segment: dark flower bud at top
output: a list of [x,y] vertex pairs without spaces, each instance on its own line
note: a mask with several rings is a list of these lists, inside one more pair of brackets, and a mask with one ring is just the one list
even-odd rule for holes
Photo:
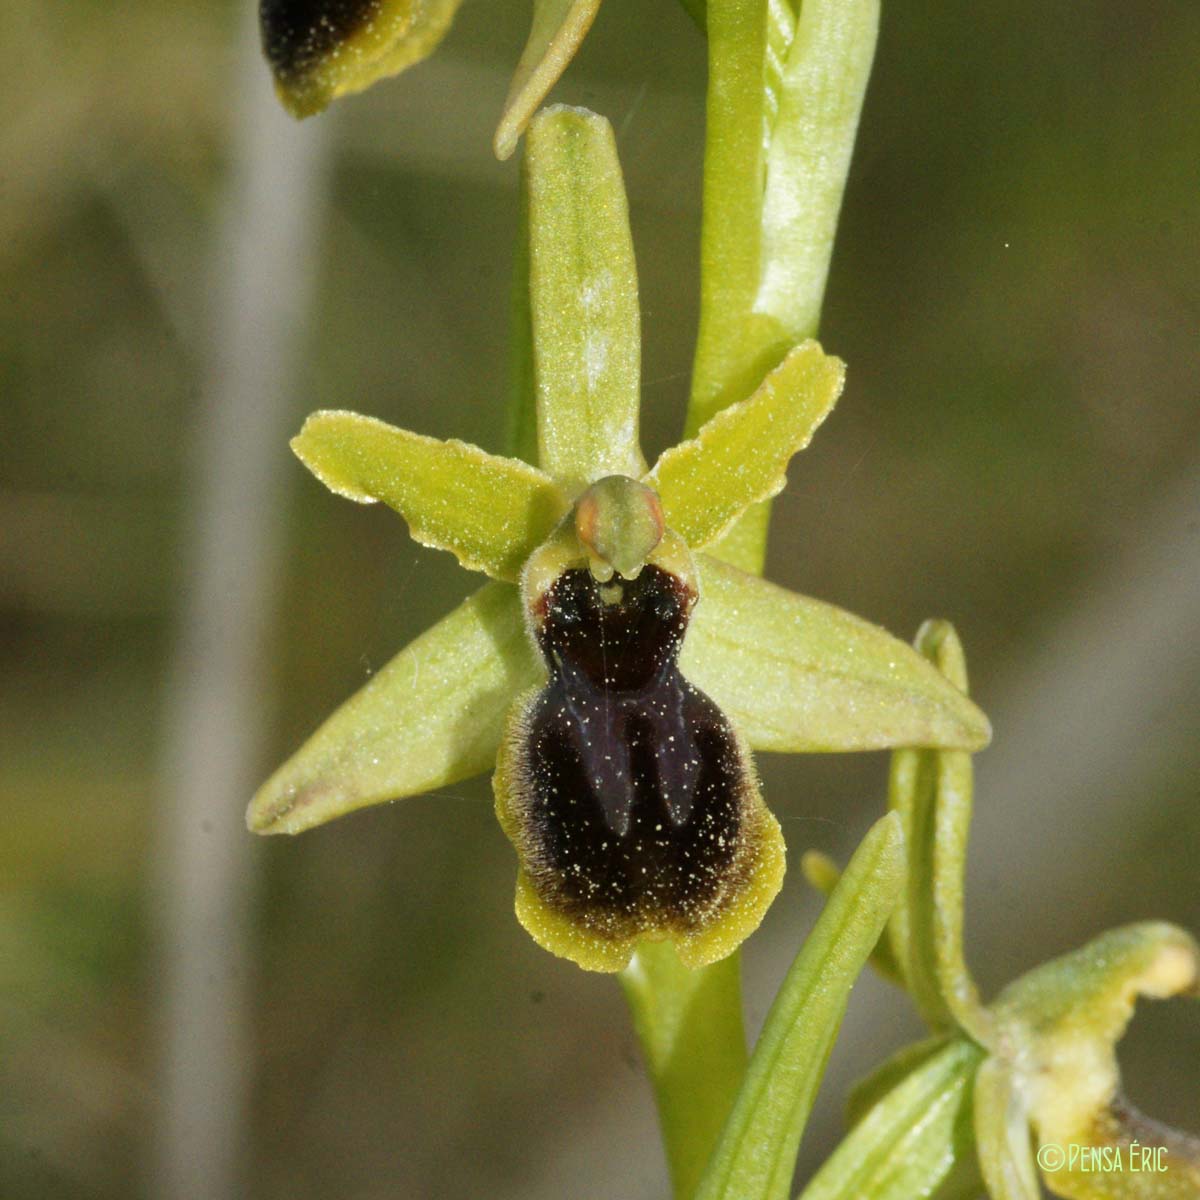
[[293,115],[301,118],[321,111],[337,97],[359,91],[418,62],[433,51],[449,27],[460,0],[260,0],[260,22],[264,54],[271,66],[280,99]]
[[[534,938],[547,948],[590,969],[616,970],[626,965],[639,939],[671,938],[687,965],[700,965],[727,955],[756,927],[782,881],[784,859],[780,828],[761,800],[748,749],[717,705],[682,676],[677,663],[697,591],[691,555],[676,534],[635,518],[661,510],[649,488],[615,486],[610,478],[584,494],[574,516],[531,558],[522,581],[531,633],[548,669],[547,685],[518,699],[508,724],[496,775],[497,812],[520,858],[517,915]],[[620,551],[631,541],[649,546],[645,561],[633,561]],[[607,570],[588,569],[604,545]]]

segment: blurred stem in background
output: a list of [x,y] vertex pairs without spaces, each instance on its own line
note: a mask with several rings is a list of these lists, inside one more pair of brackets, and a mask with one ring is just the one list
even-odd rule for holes
[[240,1195],[239,1160],[248,1085],[248,915],[253,869],[252,841],[245,834],[241,812],[261,768],[263,734],[268,721],[265,637],[278,597],[284,446],[302,405],[292,399],[317,256],[329,123],[297,125],[280,110],[262,68],[254,8],[245,4],[230,88],[233,155],[224,210],[212,256],[211,315],[204,386],[195,433],[192,524],[185,541],[182,610],[171,668],[159,852],[160,1069],[155,1194],[163,1198],[222,1200]]

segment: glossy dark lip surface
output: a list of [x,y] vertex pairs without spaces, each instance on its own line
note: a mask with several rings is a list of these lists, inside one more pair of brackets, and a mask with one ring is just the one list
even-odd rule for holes
[[604,605],[598,586],[586,570],[568,570],[551,587],[538,614],[538,639],[551,679],[528,708],[520,774],[526,793],[520,803],[531,880],[544,902],[597,930],[620,936],[645,928],[695,929],[736,881],[749,772],[733,730],[718,706],[681,676],[677,662],[694,597],[675,575],[649,565],[632,581],[620,580],[624,596],[618,604]]
[[302,77],[311,71],[340,44],[379,15],[382,0],[261,0],[260,20],[264,53],[277,75],[285,80]]

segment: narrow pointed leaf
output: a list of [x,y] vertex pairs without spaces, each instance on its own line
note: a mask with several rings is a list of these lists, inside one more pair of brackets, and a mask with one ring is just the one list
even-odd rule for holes
[[[791,346],[816,335],[839,209],[875,43],[879,0],[808,0],[802,5],[783,0],[707,0],[706,15],[709,55],[701,260],[701,314],[686,428],[692,434],[717,411],[750,395]],[[762,563],[766,516],[753,509],[754,529],[712,552],[746,569]]]
[[531,32],[511,83],[501,120],[494,138],[493,146],[496,156],[503,161],[510,157],[530,120],[578,50],[598,11],[601,0],[535,0]]
[[845,1010],[848,995],[900,894],[904,871],[903,834],[894,813],[882,819],[868,832],[796,959],[775,999],[748,1067],[746,1077],[697,1195],[697,1200],[780,1200],[789,1195],[798,1147],[824,1067]]
[[323,483],[338,494],[363,504],[382,500],[406,518],[413,538],[424,545],[452,551],[466,568],[480,570],[499,580],[515,581],[526,558],[547,537],[566,509],[566,501],[555,484],[537,469],[517,460],[494,456],[469,443],[432,439],[350,412],[329,411],[312,414],[291,444],[296,454]]
[[[925,1021],[936,1031],[957,1025],[983,1044],[991,1044],[993,1019],[981,1004],[963,955],[964,882],[968,836],[973,804],[973,769],[970,755],[960,750],[901,750],[893,755],[889,785],[889,806],[903,817],[909,848],[909,868],[905,901],[893,916],[889,930],[910,992]],[[927,621],[918,633],[915,649],[963,693],[967,692],[967,672],[961,644],[951,624],[943,621]]]
[[800,1200],[903,1200],[932,1195],[959,1162],[974,1152],[970,1126],[970,1084],[982,1052],[963,1038],[950,1043],[906,1075],[862,1117],[802,1192]]
[[271,776],[255,796],[246,815],[249,827],[259,833],[297,833],[362,807],[443,787],[491,768],[494,762],[506,713],[515,694],[539,679],[515,587],[493,583],[485,586],[403,650],[327,720],[300,750]]
[[[831,858],[818,851],[811,850],[802,855],[801,870],[810,885],[827,897],[831,895],[841,876],[841,871]],[[905,986],[903,974],[885,934],[875,946],[870,956],[870,964],[883,978],[901,987]]]
[[942,1052],[954,1040],[954,1035],[941,1034],[904,1046],[886,1059],[869,1074],[854,1084],[848,1095],[846,1103],[846,1125],[852,1129],[881,1101],[912,1073]]
[[447,32],[461,0],[260,0],[260,19],[264,54],[272,67],[277,92],[284,106],[297,118],[319,113],[336,98],[364,90],[377,81],[396,74],[431,54]]
[[751,504],[777,495],[786,483],[786,467],[792,456],[805,447],[838,398],[844,381],[844,364],[823,354],[817,343],[809,341],[793,350],[748,399],[726,408],[708,421],[696,437],[664,452],[645,481],[660,494],[667,525],[681,535],[692,549],[705,548],[726,533]]
[[741,997],[740,956],[737,952],[708,966],[692,969],[683,966],[671,942],[642,942],[620,979],[634,1018],[634,1024],[653,1085],[675,1196],[688,1198],[694,1193],[738,1091],[746,1065],[746,1049]]
[[756,750],[791,752],[865,750],[917,745],[978,749],[987,743],[991,730],[983,713],[927,660],[883,630],[833,606],[792,593],[700,554],[700,598],[681,655],[682,674],[719,704]]
[[980,1165],[989,1196],[994,1200],[1038,1200],[1040,1194],[1030,1141],[1029,1115],[1020,1101],[1014,1081],[1012,1068],[1005,1062],[993,1057],[983,1063],[977,1074],[974,1089],[974,1127]]
[[539,466],[573,491],[612,473],[639,478],[645,470],[638,439],[640,368],[640,323],[635,266],[623,183],[611,126],[602,118],[584,110],[557,107],[544,111],[530,124],[526,147],[524,178],[529,225],[530,289],[534,376],[538,415]]

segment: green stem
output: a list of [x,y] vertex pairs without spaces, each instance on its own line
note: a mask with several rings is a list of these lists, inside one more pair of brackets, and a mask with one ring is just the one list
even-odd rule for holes
[[719,409],[750,394],[770,366],[759,366],[764,333],[750,329],[760,274],[761,226],[766,149],[764,135],[767,100],[765,81],[768,24],[765,0],[711,0],[707,7],[709,78],[707,92],[701,252],[701,313],[686,431],[689,437]]
[[[736,353],[742,317],[750,305],[757,280],[764,122],[763,67],[767,36],[766,9],[761,0],[712,0],[705,6],[710,68],[702,230],[702,316],[687,424],[690,437],[707,418],[732,400],[751,394],[752,386],[736,397],[726,383],[726,374],[738,366]],[[676,1200],[688,1200],[693,1195],[739,1089],[746,1064],[739,952],[714,965],[690,971],[680,965],[670,944],[643,944],[622,980],[655,1094]],[[727,559],[761,575],[766,534],[765,522],[748,537],[744,554]],[[737,528],[754,528],[745,518]]]
[[[880,0],[805,0],[797,21],[786,0],[709,0],[707,7],[709,66],[701,255],[701,315],[686,430],[690,436],[717,411],[748,396],[794,345],[816,335],[841,201],[876,42]],[[753,508],[712,553],[754,573],[762,573],[770,508],[766,503]]]
[[692,970],[681,965],[671,942],[643,943],[621,979],[654,1088],[675,1198],[686,1200],[694,1194],[741,1084],[747,1060],[741,1001],[740,955],[736,953],[708,967]]
[[534,371],[532,319],[530,292],[529,204],[526,187],[520,188],[520,218],[515,248],[510,300],[509,389],[505,452],[533,465],[538,463],[536,392]]
[[[794,345],[815,335],[841,199],[875,43],[879,0],[805,0],[798,22],[787,0],[708,0],[705,10],[709,55],[701,249],[701,313],[686,431],[690,437],[717,411],[749,396]],[[745,1064],[738,955],[693,972],[681,967],[670,945],[645,945],[622,980],[655,1089],[676,1198],[690,1198],[739,1087]],[[712,552],[744,570],[762,574],[771,506],[765,502],[752,508]]]

